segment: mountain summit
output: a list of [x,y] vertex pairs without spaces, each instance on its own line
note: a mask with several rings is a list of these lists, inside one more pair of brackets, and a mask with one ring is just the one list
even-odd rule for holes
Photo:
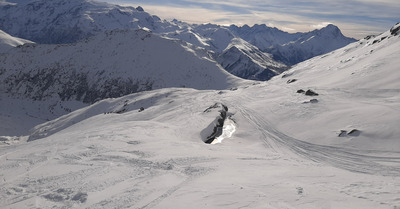
[[[204,48],[214,54],[213,59],[218,60],[219,64],[226,66],[241,66],[242,70],[226,68],[229,72],[246,79],[267,80],[297,63],[318,55],[323,54],[344,46],[356,40],[344,37],[336,26],[330,25],[323,29],[304,33],[288,33],[275,28],[270,28],[264,24],[251,26],[245,25],[241,27],[232,25],[228,27],[211,24],[189,24],[175,20],[171,21],[162,20],[158,17],[148,13],[141,7],[135,7],[121,6],[88,0],[36,0],[34,1],[16,1],[12,3],[5,3],[0,5],[0,29],[13,36],[23,38],[41,44],[55,44],[74,43],[103,32],[118,29],[145,29],[166,37],[183,40],[194,45]],[[222,57],[227,57],[228,50],[230,58],[237,57],[238,59],[221,62]],[[232,45],[238,46],[237,43],[244,43],[240,50],[235,50]],[[258,52],[244,50],[253,48]],[[278,65],[280,69],[275,68]]]

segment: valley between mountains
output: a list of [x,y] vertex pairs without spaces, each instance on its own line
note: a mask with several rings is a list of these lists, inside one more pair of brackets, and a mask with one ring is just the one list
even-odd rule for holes
[[[379,35],[367,37],[358,41],[352,40],[342,46],[334,44],[340,30],[334,25],[306,34],[291,34],[262,26],[241,26],[193,25],[178,21],[166,21],[146,13],[143,8],[125,7],[91,1],[25,1],[19,4],[8,2],[0,3],[0,39],[0,201],[0,208],[266,208],[274,209],[299,208],[371,208],[400,209],[400,91],[400,23]],[[313,48],[319,43],[329,43],[336,46],[309,57],[304,52],[301,61],[288,57]],[[66,9],[76,12],[67,21],[61,18],[50,30],[43,25]],[[255,34],[264,30],[281,35],[272,46]],[[20,31],[17,25],[38,19],[37,10],[44,16],[33,29]],[[63,38],[62,28],[68,29],[71,40]],[[291,48],[286,44],[290,37],[296,37]],[[231,75],[229,68],[246,76]],[[23,19],[15,14],[27,11]],[[64,24],[74,26],[76,30],[69,30]],[[260,72],[250,73],[256,67]],[[54,43],[62,39],[66,43]]]

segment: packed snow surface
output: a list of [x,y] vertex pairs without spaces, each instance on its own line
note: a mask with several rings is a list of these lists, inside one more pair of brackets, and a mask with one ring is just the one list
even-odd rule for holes
[[[0,148],[0,207],[5,208],[269,208],[400,208],[400,131],[398,127],[400,123],[400,70],[400,39],[395,29],[374,38],[365,39],[333,52],[299,64],[283,75],[266,82],[257,82],[226,90],[198,90],[187,88],[169,88],[133,94],[114,99],[106,99],[35,127],[28,137],[1,137],[5,145]],[[216,144],[205,144],[202,135],[219,115],[219,109],[211,108],[215,103],[224,104],[227,108],[235,127],[233,135]]]

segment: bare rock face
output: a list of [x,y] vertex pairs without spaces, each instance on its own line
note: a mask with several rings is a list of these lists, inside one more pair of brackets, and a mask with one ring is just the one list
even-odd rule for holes
[[400,34],[400,23],[398,23],[390,29],[390,31],[391,35],[396,36]]

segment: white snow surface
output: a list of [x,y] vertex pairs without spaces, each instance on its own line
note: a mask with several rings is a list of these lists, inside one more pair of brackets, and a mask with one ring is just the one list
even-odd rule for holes
[[[75,44],[53,45],[30,44],[10,51],[4,54],[0,54],[0,119],[6,122],[0,123],[0,131],[7,135],[28,134],[27,130],[47,120],[52,120],[76,109],[101,99],[120,96],[139,91],[171,87],[186,87],[200,89],[228,89],[248,82],[230,74],[209,57],[208,51],[179,40],[173,40],[142,30],[117,30],[101,34]],[[24,116],[29,116],[29,120],[25,120]]]
[[33,43],[33,42],[23,39],[15,37],[12,36],[8,34],[1,30],[0,31],[0,53],[4,53],[11,49],[12,48],[22,45],[26,43]]
[[[221,26],[213,24],[189,24],[176,20],[172,21],[162,20],[158,17],[148,13],[140,7],[121,6],[89,0],[4,0],[0,5],[0,28],[11,35],[31,40],[41,44],[73,43],[109,30],[145,29],[164,36],[185,41],[199,47],[212,51],[216,58],[226,52],[232,44],[238,46],[241,50],[229,50],[229,58],[242,58],[225,61],[224,65],[238,65],[227,70],[234,74],[243,78],[257,80],[268,80],[279,72],[287,69],[286,65],[292,65],[317,55],[323,54],[344,46],[357,40],[344,37],[336,26],[330,25],[325,28],[304,33],[291,34],[265,25],[259,25],[238,27],[234,25],[230,26]],[[271,66],[279,67],[272,70]],[[247,49],[256,49],[250,51]],[[239,47],[243,43],[243,47]]]
[[[198,90],[187,88],[168,88],[128,95],[120,98],[103,100],[94,104],[38,126],[31,131],[30,142],[25,142],[27,137],[21,137],[20,142],[14,138],[4,137],[0,139],[13,142],[0,148],[0,207],[5,208],[269,208],[400,208],[400,178],[400,82],[399,62],[400,36],[388,32],[369,40],[363,40],[333,52],[299,64],[282,76],[276,77],[269,81],[243,85],[231,90]],[[213,145],[203,143],[202,133],[219,115],[217,108],[207,111],[215,102],[226,105],[236,128],[233,136]],[[295,92],[300,89],[310,89],[320,95],[314,97]],[[357,128],[357,133],[338,137],[342,129],[348,132]]]

